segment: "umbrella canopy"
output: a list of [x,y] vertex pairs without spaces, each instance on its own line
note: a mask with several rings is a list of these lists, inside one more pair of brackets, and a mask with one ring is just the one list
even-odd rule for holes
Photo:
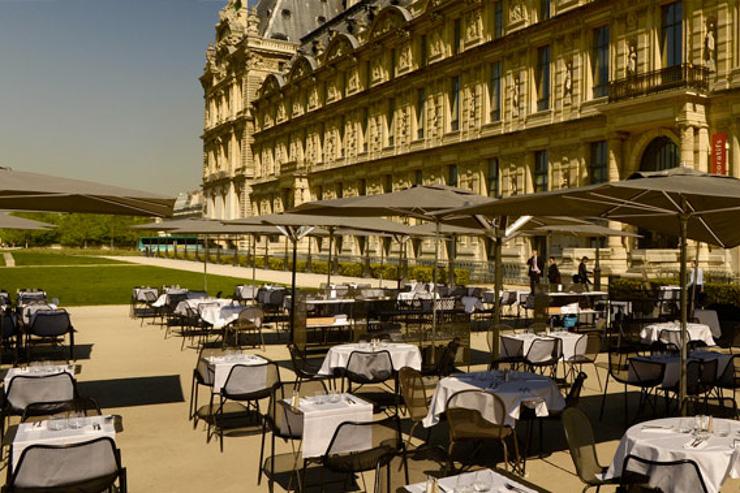
[[377,195],[365,195],[305,203],[289,212],[299,214],[313,214],[361,217],[404,216],[432,220],[431,213],[438,211],[486,202],[488,199],[470,191],[443,185],[418,185],[403,190]]
[[[687,220],[687,234],[688,238],[729,248],[740,245],[740,230],[737,226],[737,213],[740,209],[740,180],[731,177],[711,175],[688,168],[681,167],[663,171],[635,173],[626,180],[563,190],[509,197],[444,213],[449,218],[462,215],[508,216],[535,215],[545,216],[555,211],[560,215],[579,217],[601,217],[626,223],[665,234],[678,235],[678,218],[684,216]],[[672,216],[676,221],[666,220]]]
[[[485,230],[478,225],[478,227],[458,226],[460,225],[441,223],[439,227],[439,233],[446,236],[451,236],[455,235],[460,236],[485,236]],[[414,231],[421,235],[435,235],[437,231],[437,225],[434,223],[425,223],[413,227]]]
[[28,172],[16,171],[8,168],[0,167],[0,209],[89,213],[143,216],[171,216],[175,199],[162,196],[156,194],[86,181],[70,179]]
[[679,167],[655,172],[641,172],[631,175],[627,180],[558,191],[511,197],[449,212],[444,215],[482,215],[502,217],[511,215],[556,213],[577,216],[594,216],[618,221],[666,234],[678,235],[681,239],[680,246],[680,267],[679,282],[681,286],[681,372],[679,395],[682,411],[685,411],[687,383],[686,368],[688,339],[687,322],[687,239],[692,239],[729,248],[740,245],[740,230],[736,225],[740,204],[740,180],[732,177],[706,174],[690,168]]
[[575,224],[571,225],[560,225],[538,226],[531,229],[524,229],[522,233],[535,236],[538,235],[559,234],[583,237],[598,237],[602,238],[611,237],[640,237],[640,235],[635,233],[619,230],[596,224]]
[[412,227],[399,223],[375,217],[351,217],[285,213],[251,217],[227,221],[223,224],[236,225],[250,224],[255,225],[269,225],[292,228],[311,228],[320,227],[333,229],[332,234],[337,234],[336,229],[363,230],[361,231],[384,233],[395,235],[410,236],[415,234]]
[[0,213],[0,229],[25,230],[31,231],[46,230],[57,227],[55,225],[47,223],[14,216],[4,213]]

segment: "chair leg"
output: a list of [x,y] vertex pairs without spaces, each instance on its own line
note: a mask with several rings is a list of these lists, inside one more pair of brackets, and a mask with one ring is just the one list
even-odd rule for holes
[[261,481],[263,467],[262,466],[264,458],[264,451],[266,432],[266,425],[267,421],[263,418],[262,429],[261,446],[259,462],[258,475],[258,480],[257,484],[259,485]]
[[197,403],[196,384],[195,373],[192,378],[191,385],[190,401],[189,410],[189,414],[188,419],[191,420],[194,418],[194,409],[197,409]]
[[603,420],[603,417],[605,405],[605,401],[607,394],[608,384],[610,376],[611,375],[607,374],[607,378],[605,380],[603,392],[601,402],[599,418],[600,421]]
[[599,384],[599,388],[600,392],[602,390],[602,386],[599,373],[598,368],[594,362],[593,364],[594,370],[597,380],[598,386]]

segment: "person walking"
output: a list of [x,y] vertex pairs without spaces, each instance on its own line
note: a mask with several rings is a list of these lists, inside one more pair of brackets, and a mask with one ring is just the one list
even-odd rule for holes
[[555,258],[551,256],[549,259],[549,263],[547,276],[548,278],[549,284],[554,286],[558,286],[562,284],[562,280],[560,271]]
[[691,264],[689,275],[688,292],[694,297],[693,304],[694,308],[701,308],[703,305],[703,285],[704,281],[703,276],[703,269],[699,266],[697,261],[695,259]]
[[588,270],[587,264],[589,261],[589,257],[583,256],[578,268],[578,274],[579,282],[583,284],[587,289],[592,283],[589,277],[590,272]]
[[527,260],[528,275],[530,282],[530,289],[532,294],[534,294],[536,288],[542,276],[544,265],[542,259],[538,256],[538,252],[535,248],[532,252],[532,256]]

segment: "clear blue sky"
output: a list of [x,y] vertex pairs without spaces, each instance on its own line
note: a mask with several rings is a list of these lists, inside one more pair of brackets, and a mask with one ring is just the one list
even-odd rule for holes
[[18,169],[92,180],[170,194],[198,187],[201,173],[202,90],[198,78],[203,68],[205,48],[213,38],[219,10],[227,0],[0,0],[0,164]]

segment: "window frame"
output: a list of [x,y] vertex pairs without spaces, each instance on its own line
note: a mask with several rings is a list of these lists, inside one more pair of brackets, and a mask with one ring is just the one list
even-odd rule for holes
[[545,45],[537,48],[536,86],[536,103],[538,112],[543,111],[548,111],[551,107],[551,49],[550,45]]
[[487,196],[491,198],[501,198],[501,184],[500,179],[501,175],[500,170],[500,163],[499,158],[496,157],[487,159],[486,182],[487,191],[486,192]]
[[502,66],[501,61],[491,62],[489,69],[489,123],[499,122],[501,118],[502,95],[501,90],[501,82]]
[[460,130],[461,107],[460,103],[461,89],[461,80],[459,75],[451,77],[450,82],[450,95],[449,99],[450,119],[450,132],[456,132]]
[[426,89],[422,87],[417,89],[416,114],[417,136],[416,134],[417,140],[423,140],[425,137],[425,124],[426,102]]
[[548,191],[549,187],[549,154],[547,149],[535,151],[534,156],[533,179],[533,184],[534,192]]
[[[682,65],[683,61],[683,8],[682,1],[676,1],[661,6],[661,26],[660,37],[661,61],[664,68],[668,68]],[[667,17],[672,14],[672,17]]]
[[609,168],[608,142],[605,140],[591,142],[589,146],[589,180],[591,184],[607,183],[609,180],[608,172]]
[[608,95],[610,61],[610,32],[609,25],[603,25],[593,29],[592,34],[592,53],[591,57],[592,71],[592,96],[595,98],[604,97]]

